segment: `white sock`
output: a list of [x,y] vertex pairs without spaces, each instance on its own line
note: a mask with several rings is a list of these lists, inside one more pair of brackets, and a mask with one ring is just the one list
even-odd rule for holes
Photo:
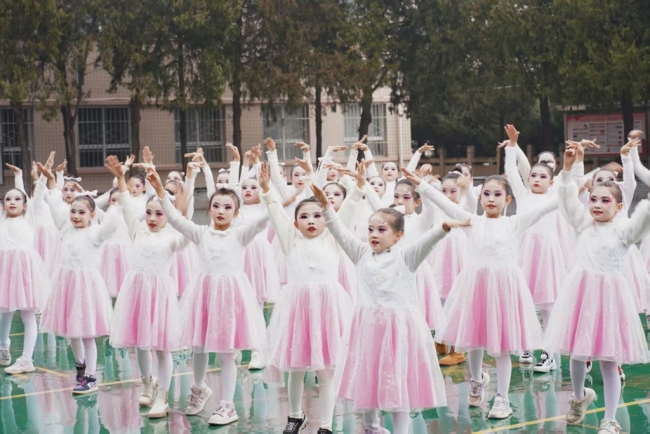
[[152,361],[151,350],[147,349],[136,348],[137,361],[141,376],[145,378],[149,378],[152,374]]
[[86,375],[91,377],[95,377],[97,360],[97,349],[96,345],[95,338],[83,338],[83,344],[86,357]]
[[290,408],[290,412],[289,416],[293,418],[302,418],[302,408],[301,406],[304,389],[304,383],[305,371],[289,371],[288,386],[288,395]]
[[468,356],[467,358],[472,380],[480,382],[482,379],[482,364],[484,352],[483,347],[478,349],[473,349],[468,351]]
[[582,400],[585,396],[584,387],[587,371],[586,362],[581,361],[570,358],[570,374],[573,391],[574,398],[578,400]]
[[30,360],[32,360],[38,334],[37,329],[37,325],[35,311],[31,310],[21,310],[21,316],[24,328],[24,333],[23,356]]
[[373,431],[377,431],[380,429],[379,412],[376,408],[372,410],[369,410],[363,413],[363,422],[364,428]]
[[9,334],[10,336],[11,323],[13,318],[14,312],[0,312],[0,349],[7,350],[10,348],[10,341]]
[[194,347],[193,360],[193,367],[194,385],[202,389],[205,385],[205,379],[208,365],[209,353],[203,352],[203,347]]
[[503,398],[508,399],[508,393],[511,377],[512,369],[512,365],[511,360],[509,355],[505,355],[496,358],[497,377],[497,386],[498,392]]
[[604,388],[605,413],[604,418],[608,420],[615,420],[621,389],[621,383],[618,371],[618,365],[616,362],[600,361],[601,374],[603,378]]
[[169,391],[170,386],[172,377],[173,365],[172,355],[170,351],[156,351],[157,358],[158,362],[158,380],[159,388],[165,392]]
[[234,351],[229,353],[217,353],[217,355],[221,369],[222,400],[232,403],[234,399],[237,377],[237,369],[235,361],[235,355]]
[[393,412],[393,434],[409,434],[409,428],[411,420],[408,412]]
[[319,388],[319,396],[320,424],[320,428],[332,430],[332,422],[334,409],[336,401],[336,397],[333,388],[333,383],[334,369],[324,369],[317,371],[317,375]]
[[75,361],[77,365],[83,365],[85,361],[85,352],[83,343],[82,338],[70,338],[70,342]]

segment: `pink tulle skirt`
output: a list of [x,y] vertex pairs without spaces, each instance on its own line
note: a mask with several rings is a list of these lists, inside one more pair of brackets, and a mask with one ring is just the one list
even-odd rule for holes
[[315,283],[313,284],[294,284],[283,287],[280,298],[275,306],[267,333],[270,344],[270,364],[283,371],[300,370],[319,370],[335,365],[337,356],[341,348],[344,331],[349,324],[352,314],[352,301],[340,284]]
[[426,261],[416,270],[416,297],[417,305],[420,311],[424,316],[426,322],[431,330],[437,330],[445,324],[445,315],[441,301],[439,292],[432,269]]
[[557,237],[553,234],[544,234],[525,232],[520,238],[518,262],[525,278],[536,306],[549,307],[554,303],[561,286],[562,280],[566,274],[566,262],[563,262],[562,248]]
[[484,348],[491,356],[499,356],[511,353],[520,354],[525,350],[531,350],[542,348],[543,338],[542,331],[537,318],[533,300],[521,270],[517,267],[488,268],[478,267],[470,268],[466,267],[457,279],[445,305],[445,312],[448,323],[436,333],[436,341],[455,345],[457,353],[472,349]]
[[636,245],[632,245],[629,249],[624,264],[624,275],[628,278],[633,294],[632,293],[638,313],[644,313],[648,308],[648,301],[650,290],[650,276],[645,262],[639,250]]
[[115,303],[113,327],[110,340],[112,346],[118,348],[134,347],[165,351],[172,351],[178,349],[180,330],[179,305],[173,279],[169,275],[161,274],[139,273],[132,270],[127,276]]
[[190,244],[185,248],[176,252],[173,259],[171,270],[171,275],[175,282],[179,297],[182,296],[187,286],[196,272],[196,268],[195,264],[199,263],[198,252],[195,244]]
[[278,267],[270,244],[266,238],[257,237],[246,247],[245,256],[244,271],[248,277],[257,297],[258,302],[274,302],[277,298],[280,286],[278,274]]
[[53,276],[58,268],[61,239],[60,233],[56,227],[40,226],[36,228],[35,241],[35,248],[44,262],[48,272],[49,276]]
[[546,330],[544,348],[550,352],[561,352],[579,360],[595,359],[627,364],[632,363],[646,363],[648,359],[648,348],[643,329],[637,311],[632,288],[623,274],[599,274],[576,269],[568,276],[555,304]]
[[108,289],[110,296],[113,298],[117,297],[124,279],[128,272],[129,253],[131,246],[127,244],[120,244],[107,242],[102,247],[101,252],[99,269]]
[[0,250],[0,309],[7,311],[44,309],[50,290],[50,280],[44,263],[36,251],[30,248],[29,250]]
[[83,338],[103,336],[109,336],[112,317],[111,299],[105,284],[98,270],[59,268],[52,281],[52,290],[46,306],[43,311],[40,325],[43,332],[51,332],[57,335],[72,338]]
[[[451,236],[450,234],[438,242],[431,254],[427,258],[433,272],[434,281],[439,289],[440,298],[446,300],[448,297],[454,282],[462,270],[464,263],[464,256],[467,246],[466,237]],[[427,267],[426,263],[420,267]]]
[[197,277],[190,282],[180,301],[180,310],[182,322],[181,345],[191,347],[203,347],[205,352],[231,352],[244,349],[262,349],[265,345],[265,323],[263,315],[247,277],[244,273],[224,275],[199,273]]
[[347,255],[341,253],[340,257],[339,268],[339,274],[338,278],[339,282],[349,296],[352,302],[356,302],[356,287],[357,283],[356,268],[354,264]]
[[446,406],[445,386],[438,362],[433,341],[428,326],[415,306],[395,308],[389,308],[374,306],[357,306],[349,330],[346,334],[344,350],[340,352],[340,357],[336,372],[336,384],[338,384],[338,396],[353,402],[356,409],[362,410],[375,409],[390,411],[407,411]]

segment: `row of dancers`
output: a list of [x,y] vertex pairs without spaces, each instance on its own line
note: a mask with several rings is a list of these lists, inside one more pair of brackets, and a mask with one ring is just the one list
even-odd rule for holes
[[[218,174],[217,183],[201,150],[188,155],[192,160],[185,175],[172,171],[164,183],[156,172],[153,154],[145,147],[140,166],[147,174],[126,178],[135,158],[122,163],[110,155],[105,166],[115,177],[115,187],[96,199],[80,185],[81,179],[64,178],[65,162],[54,168],[54,152],[44,164],[33,164],[34,190],[27,196],[16,167],[16,188],[5,194],[0,225],[0,362],[10,374],[34,372],[33,353],[37,331],[36,313],[42,311],[40,330],[70,339],[77,370],[76,395],[97,391],[95,337],[108,336],[114,348],[135,348],[143,385],[138,402],[152,418],[164,417],[171,411],[167,399],[172,373],[172,352],[184,347],[193,350],[193,384],[185,414],[199,415],[214,392],[205,383],[209,353],[216,353],[221,369],[221,401],[207,422],[222,426],[239,420],[234,405],[237,351],[252,350],[249,370],[271,366],[288,373],[289,416],[284,433],[298,433],[308,425],[301,404],[306,371],[316,371],[319,389],[319,434],[330,433],[336,397],[351,401],[362,414],[366,433],[388,432],[380,426],[379,410],[392,412],[394,432],[408,433],[411,411],[446,406],[445,387],[439,364],[468,363],[471,376],[468,404],[477,408],[485,402],[489,375],[481,368],[485,351],[497,360],[497,392],[487,417],[503,420],[512,414],[508,396],[513,353],[524,363],[533,363],[532,350],[542,350],[534,371],[543,373],[558,368],[560,353],[570,355],[573,394],[567,414],[567,424],[580,424],[596,393],[583,385],[592,360],[598,360],[603,374],[606,410],[599,432],[620,432],[615,416],[620,393],[619,365],[647,362],[647,346],[639,315],[648,308],[649,203],[642,200],[628,218],[636,185],[634,174],[650,185],[650,171],[641,164],[638,152],[642,132],[634,131],[621,151],[622,167],[606,167],[584,174],[584,148],[598,146],[595,141],[567,142],[562,171],[555,176],[558,161],[552,153],[542,153],[532,167],[517,144],[519,133],[509,124],[504,144],[506,176],[489,176],[482,185],[474,186],[470,165],[460,165],[439,181],[429,165],[417,165],[428,144],[417,151],[400,179],[398,167],[389,161],[378,171],[363,140],[351,147],[346,168],[334,163],[334,156],[348,147],[330,147],[315,171],[312,166],[309,145],[298,143],[303,152],[286,180],[272,139],[265,140],[267,164],[260,163],[260,145],[245,153],[243,166],[236,148],[229,144],[234,157],[229,170]],[[207,178],[210,224],[203,227],[192,222],[195,178],[201,172]],[[9,331],[14,312],[20,310],[25,330],[23,353],[11,367]],[[275,302],[269,326],[264,325],[264,303]],[[505,216],[514,195],[517,214]],[[158,377],[153,377],[153,351],[158,360]],[[447,344],[452,350],[439,361],[436,352],[447,353]],[[361,150],[366,160],[355,163]]]

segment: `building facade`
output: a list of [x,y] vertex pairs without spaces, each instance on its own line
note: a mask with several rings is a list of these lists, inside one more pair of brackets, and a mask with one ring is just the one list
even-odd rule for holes
[[[105,71],[99,69],[88,72],[85,82],[89,98],[84,100],[80,109],[75,130],[78,147],[78,172],[86,189],[104,191],[111,186],[111,177],[103,167],[106,155],[118,155],[122,160],[131,153],[130,114],[128,106],[130,95],[129,90],[121,88],[112,94],[106,92],[110,79]],[[293,145],[297,141],[311,143],[315,163],[315,128],[314,106],[307,102],[296,110],[290,110],[278,104],[272,113],[266,113],[259,101],[244,104],[241,122],[243,152],[262,142],[267,137],[273,137],[278,145],[279,158],[291,166],[298,149]],[[226,167],[231,157],[224,144],[232,139],[232,99],[230,91],[226,91],[222,99],[222,108],[212,110],[198,105],[188,111],[188,151],[193,150],[200,146],[205,150],[206,158],[214,169]],[[410,120],[395,109],[390,103],[390,89],[380,89],[375,94],[372,109],[373,118],[369,134],[369,143],[377,162],[400,159],[400,154],[407,162],[411,155],[411,135]],[[181,168],[179,121],[178,113],[166,111],[148,104],[141,112],[140,133],[141,147],[149,146],[155,156],[155,163],[161,174]],[[65,158],[62,118],[46,121],[34,107],[27,107],[25,111],[27,122],[27,134],[32,160],[44,161],[51,151],[56,151],[57,164]],[[334,106],[333,101],[325,99],[325,115],[323,119],[323,152],[330,146],[355,143],[361,112],[358,105]],[[0,101],[0,143],[2,162],[20,166],[21,158],[14,115],[7,102]],[[5,170],[0,191],[6,191],[14,185],[12,171]],[[199,187],[203,185],[201,180],[197,182]],[[341,155],[341,161],[345,161],[345,156]]]

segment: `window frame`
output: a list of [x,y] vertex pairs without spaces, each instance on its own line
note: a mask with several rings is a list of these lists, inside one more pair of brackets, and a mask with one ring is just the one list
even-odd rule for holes
[[[187,109],[188,121],[188,133],[187,152],[194,152],[199,147],[203,148],[206,160],[210,163],[227,163],[227,150],[225,146],[226,128],[226,122],[225,109],[223,106],[216,108],[211,108],[203,106],[194,106]],[[182,164],[183,159],[180,153],[180,110],[174,109],[173,113],[174,121],[174,151],[176,164]],[[200,141],[202,131],[200,121],[207,121],[214,122],[219,127],[216,131],[220,140],[214,141]],[[212,119],[200,115],[207,113],[217,113],[217,119]],[[192,135],[190,128],[194,128],[194,136],[197,140],[191,141]],[[197,113],[193,117],[190,113]]]
[[[295,157],[302,158],[302,151],[295,146],[296,141],[302,141],[309,144],[311,112],[309,104],[303,104],[295,109],[295,113],[301,115],[294,117],[286,117],[287,111],[286,104],[275,104],[272,109],[262,106],[261,113],[263,125],[263,137],[272,137],[276,143],[276,147],[279,160],[291,160]],[[287,137],[286,119],[302,122],[301,128],[304,133],[304,137]],[[276,134],[278,128],[274,125],[280,122],[279,128],[281,132],[281,137]]]
[[[3,169],[0,173],[7,169],[4,163],[7,163],[23,169],[23,171],[28,171],[32,168],[22,168],[22,151],[17,141],[17,129],[15,132],[15,141],[14,146],[8,146],[4,139],[10,135],[5,132],[6,126],[13,125],[12,129],[16,127],[16,122],[12,107],[0,107],[0,163]],[[26,129],[26,134],[29,153],[33,156],[34,149],[33,145],[34,123],[34,111],[33,107],[23,107],[23,112],[26,119],[25,125]],[[9,113],[14,122],[4,122],[5,118],[5,113]],[[0,178],[0,185],[3,181],[3,178]]]
[[[372,120],[369,129],[369,134],[366,142],[374,156],[388,157],[388,135],[387,131],[388,117],[388,104],[384,102],[372,102],[371,109]],[[361,118],[361,104],[348,104],[343,106],[343,117],[344,119],[343,138],[345,145],[349,147],[358,141],[358,130]],[[376,130],[381,130],[382,135],[372,135]],[[351,135],[350,127],[354,129],[354,136]],[[375,126],[377,120],[381,121],[379,125]],[[357,112],[352,116],[348,115],[351,112]]]
[[[76,124],[77,128],[77,149],[78,167],[81,169],[88,169],[102,167],[108,155],[117,155],[122,162],[131,154],[132,149],[130,108],[127,106],[83,106],[77,109],[81,111],[77,114]],[[82,124],[88,124],[97,123],[97,120],[87,121],[82,121],[81,110],[101,110],[101,128],[102,144],[82,144]],[[127,144],[111,143],[107,143],[107,130],[106,126],[108,122],[106,118],[106,110],[123,110],[125,115],[125,120],[116,121],[126,125],[126,135],[128,142]],[[101,159],[94,164],[85,164],[90,157],[91,152],[101,150],[102,154]],[[88,157],[83,155],[84,151],[88,153]]]

